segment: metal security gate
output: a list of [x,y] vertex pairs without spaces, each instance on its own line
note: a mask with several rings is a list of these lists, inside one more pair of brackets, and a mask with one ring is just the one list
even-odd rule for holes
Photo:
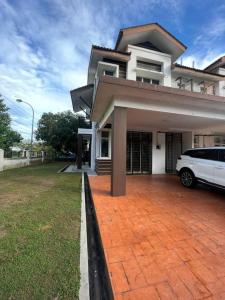
[[166,133],[166,173],[170,173],[172,174],[176,173],[176,167],[177,159],[182,153],[182,133]]
[[152,133],[140,132],[128,132],[127,135],[127,174],[136,174],[151,173],[152,171]]

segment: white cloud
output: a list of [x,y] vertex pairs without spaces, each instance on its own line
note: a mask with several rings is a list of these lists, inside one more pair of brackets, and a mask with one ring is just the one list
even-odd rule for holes
[[213,12],[207,20],[207,25],[205,24],[196,28],[196,36],[193,40],[192,44],[184,55],[183,58],[183,64],[188,66],[192,66],[192,61],[195,61],[195,67],[203,69],[209,65],[214,61],[225,54],[224,40],[225,32],[225,5],[223,4],[218,6],[215,5]]
[[[114,47],[115,40],[119,28],[143,23],[143,16],[148,17],[149,22],[153,21],[155,12],[161,10],[166,12],[170,10],[171,22],[179,22],[182,11],[182,0],[143,0],[141,3],[137,0],[132,1],[128,0],[120,1],[121,0],[108,1],[98,0],[94,1],[88,0],[81,1],[75,0],[56,0],[36,1],[30,0],[13,2],[8,0],[0,0],[0,24],[5,24],[0,33],[0,93],[6,97],[13,116],[19,116],[20,120],[16,117],[13,122],[14,127],[24,132],[30,128],[30,115],[29,108],[15,103],[15,96],[31,103],[35,109],[36,120],[45,110],[54,112],[72,109],[69,91],[79,86],[86,84],[87,71],[91,45],[96,44],[108,47]],[[164,13],[165,18],[169,17]]]

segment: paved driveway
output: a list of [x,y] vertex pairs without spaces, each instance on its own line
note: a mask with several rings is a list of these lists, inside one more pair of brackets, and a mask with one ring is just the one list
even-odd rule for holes
[[200,188],[190,190],[182,187],[177,176],[156,175],[152,176],[127,176],[127,196],[114,198],[109,195],[110,177],[106,176],[89,177],[102,239],[115,299],[183,299],[225,299],[225,194]]

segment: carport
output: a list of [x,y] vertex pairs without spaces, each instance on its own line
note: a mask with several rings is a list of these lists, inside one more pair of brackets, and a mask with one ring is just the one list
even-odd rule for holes
[[[129,141],[127,137],[127,133],[132,132],[144,132],[151,133],[151,143],[152,147],[151,152],[151,168],[152,174],[164,174],[168,170],[174,170],[176,159],[182,151],[193,147],[195,133],[208,134],[225,131],[225,102],[224,98],[216,96],[203,94],[164,86],[151,85],[139,82],[112,77],[102,76],[99,80],[98,87],[94,94],[94,102],[91,115],[92,121],[97,122],[99,132],[103,129],[106,124],[111,126],[112,130],[111,153],[112,166],[111,185],[111,194],[114,196],[126,195],[126,179],[127,167],[129,160],[127,156],[127,147]],[[171,167],[168,167],[167,162],[172,159]],[[172,135],[171,139],[174,143],[170,144],[169,135]],[[169,144],[172,150],[168,151]],[[177,155],[172,156],[173,152]]]

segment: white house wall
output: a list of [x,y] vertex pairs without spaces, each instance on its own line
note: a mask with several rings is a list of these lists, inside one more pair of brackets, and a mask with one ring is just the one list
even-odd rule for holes
[[[138,47],[132,45],[128,45],[127,51],[132,53],[131,54],[130,59],[128,63],[127,64],[127,79],[136,81],[137,71],[136,72],[137,64],[137,60],[140,59],[148,60],[153,62],[162,64],[162,71],[164,75],[164,77],[161,83],[159,84],[171,87],[171,57],[170,55],[151,50]],[[149,78],[151,78],[151,75],[149,75]]]
[[[216,85],[216,91],[218,94],[219,95],[225,97],[225,81],[219,81]],[[224,75],[225,77],[225,69],[223,68],[218,68],[217,73],[221,75]]]
[[[165,138],[165,133],[157,133],[157,131],[153,131],[152,134],[152,174],[164,174],[165,172],[165,157],[166,153]],[[157,143],[160,147],[160,149],[157,149]]]

